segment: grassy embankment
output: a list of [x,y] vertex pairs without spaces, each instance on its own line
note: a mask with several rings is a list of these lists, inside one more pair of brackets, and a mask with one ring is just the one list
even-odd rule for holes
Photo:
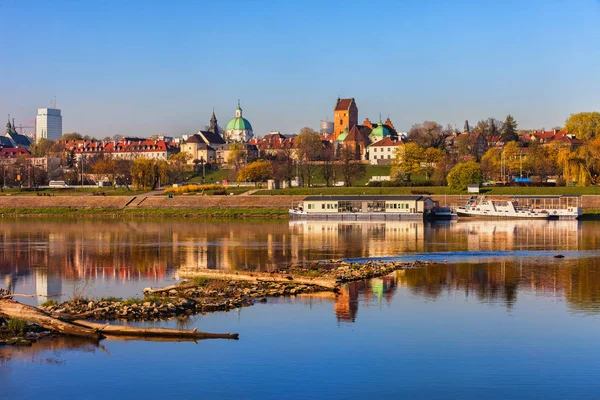
[[278,218],[287,217],[287,210],[274,208],[214,208],[198,209],[176,208],[139,208],[125,209],[103,208],[83,208],[79,209],[67,207],[50,207],[46,208],[0,208],[0,217],[33,216],[52,217],[50,216],[71,217],[118,218],[136,217],[153,218],[216,218],[229,219],[252,218]]

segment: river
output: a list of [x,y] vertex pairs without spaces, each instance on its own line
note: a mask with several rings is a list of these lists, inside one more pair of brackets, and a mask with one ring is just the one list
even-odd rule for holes
[[263,399],[296,398],[596,398],[600,392],[598,339],[600,332],[600,223],[589,221],[463,221],[432,224],[409,222],[365,223],[261,221],[222,221],[60,220],[35,218],[0,221],[0,287],[41,296],[22,300],[37,305],[49,295],[58,300],[75,297],[140,297],[143,287],[173,284],[182,270],[209,269],[272,271],[283,265],[326,259],[372,259],[429,260],[437,262],[420,269],[402,270],[385,277],[347,285],[336,298],[330,295],[271,299],[266,303],[229,312],[195,316],[186,321],[162,321],[145,325],[194,327],[209,332],[240,332],[240,341],[206,341],[186,343],[103,340],[99,346],[68,338],[35,343],[31,348],[0,347],[0,397],[9,399],[98,398],[259,398]]

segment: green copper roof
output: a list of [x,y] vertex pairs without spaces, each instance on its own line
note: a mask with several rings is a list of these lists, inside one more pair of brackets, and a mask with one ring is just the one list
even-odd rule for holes
[[242,117],[237,117],[230,120],[225,129],[226,131],[233,130],[249,130],[249,131],[253,130],[253,129],[249,121]]
[[345,140],[347,137],[349,133],[347,126],[342,133],[338,136],[337,141],[341,142]]
[[378,126],[372,130],[371,134],[369,136],[381,138],[383,138],[391,135],[388,129],[384,127],[384,126],[382,122],[380,118],[380,120]]

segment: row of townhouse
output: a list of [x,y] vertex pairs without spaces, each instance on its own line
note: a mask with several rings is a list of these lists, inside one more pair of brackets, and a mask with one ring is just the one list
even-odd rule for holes
[[167,160],[170,155],[179,151],[176,145],[170,142],[163,140],[151,140],[139,138],[129,138],[125,137],[119,141],[73,140],[64,142],[65,152],[74,154],[76,160],[98,155],[109,155],[114,158],[131,160],[140,157],[157,160]]

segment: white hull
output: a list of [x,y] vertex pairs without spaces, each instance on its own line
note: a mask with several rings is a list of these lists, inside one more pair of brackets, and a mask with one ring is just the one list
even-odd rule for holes
[[540,207],[539,204],[530,204],[522,205],[524,199],[506,198],[488,198],[484,196],[480,198],[472,197],[465,206],[456,208],[456,212],[459,217],[496,218],[525,219],[577,219],[582,213],[581,207],[572,205],[563,207],[552,208]]
[[531,211],[502,212],[496,211],[486,211],[466,210],[462,207],[460,207],[455,211],[459,217],[468,217],[491,218],[512,218],[535,219],[548,219],[549,215],[546,213]]

